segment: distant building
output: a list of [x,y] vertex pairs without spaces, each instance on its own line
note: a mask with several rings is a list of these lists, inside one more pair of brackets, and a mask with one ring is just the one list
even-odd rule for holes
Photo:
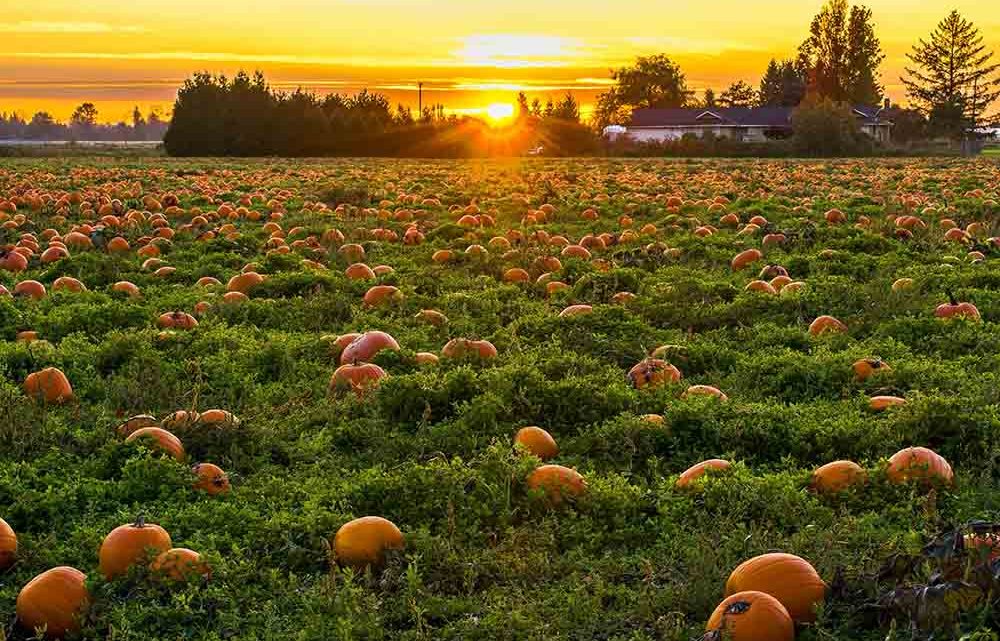
[[[743,107],[725,108],[700,108],[637,109],[633,111],[631,120],[618,135],[639,142],[661,142],[681,139],[685,134],[703,138],[706,134],[747,142],[757,142],[790,137],[792,133],[792,115],[794,107]],[[892,122],[882,116],[885,107],[859,107],[852,108],[862,131],[881,143],[889,141]]]

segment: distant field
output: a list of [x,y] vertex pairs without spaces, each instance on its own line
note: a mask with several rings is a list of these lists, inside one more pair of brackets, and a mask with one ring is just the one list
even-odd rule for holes
[[[817,622],[799,626],[798,640],[909,638],[908,598],[923,599],[917,628],[944,627],[938,638],[986,638],[1000,623],[986,596],[992,573],[930,591],[887,593],[976,569],[959,537],[922,565],[913,559],[933,537],[970,520],[1000,521],[1000,250],[989,238],[998,234],[1000,166],[991,160],[749,161],[569,160],[483,161],[63,159],[0,159],[0,206],[4,244],[0,284],[19,295],[0,299],[0,515],[18,535],[17,563],[0,573],[0,637],[24,641],[31,635],[14,625],[17,594],[35,575],[61,564],[85,571],[91,600],[80,633],[85,639],[410,639],[686,640],[700,636],[736,565],[769,550],[794,553],[809,561],[831,588]],[[140,515],[170,532],[172,545],[200,552],[212,576],[174,584],[140,562],[123,578],[102,577],[97,556],[107,533]],[[332,543],[340,526],[370,514],[398,525],[406,549],[374,551],[381,564],[351,571],[349,551]],[[576,469],[584,483],[532,486],[542,459],[512,443],[522,427],[540,426],[554,438],[544,462]],[[23,391],[26,377],[49,366],[65,372],[73,398],[34,399]],[[169,457],[150,439],[125,442],[132,429],[157,423],[180,439]],[[377,330],[389,333],[399,348],[367,353],[344,335]],[[887,459],[910,445],[932,448],[954,469],[954,484],[942,460]],[[679,488],[680,474],[708,458],[731,463]],[[215,473],[199,489],[192,464],[213,463],[228,473],[229,493]],[[858,472],[814,478],[816,468],[839,459],[857,462]],[[816,329],[822,315],[841,320],[844,331]],[[941,308],[950,295],[977,308]],[[894,573],[874,577],[894,557]],[[842,480],[843,492],[818,491]],[[787,576],[770,586],[798,585]]]
[[988,148],[983,151],[983,154],[989,156],[1000,156],[1000,147],[994,147],[992,148]]

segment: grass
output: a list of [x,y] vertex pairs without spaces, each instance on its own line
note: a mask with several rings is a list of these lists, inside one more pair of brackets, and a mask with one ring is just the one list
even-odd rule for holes
[[[51,292],[42,301],[0,297],[0,514],[20,536],[19,561],[0,575],[0,619],[10,640],[31,636],[13,624],[16,594],[34,575],[65,564],[86,571],[93,599],[80,636],[89,639],[689,639],[700,634],[734,566],[770,549],[806,557],[829,583],[839,571],[865,589],[866,597],[833,594],[816,623],[799,629],[799,640],[905,638],[905,619],[893,625],[864,616],[864,606],[890,585],[867,580],[892,554],[912,553],[948,527],[974,519],[999,520],[1000,407],[996,389],[1000,338],[997,251],[982,238],[996,233],[999,165],[991,160],[743,161],[574,160],[486,161],[241,161],[138,159],[14,159],[0,162],[0,202],[15,198],[27,220],[1,230],[10,244],[29,231],[41,240],[99,215],[56,203],[63,193],[143,211],[143,196],[177,195],[181,210],[168,213],[176,234],[161,258],[177,272],[156,277],[133,250],[155,230],[147,221],[119,230],[134,246],[128,255],[71,249],[72,257],[14,274],[0,270],[0,284],[75,276],[88,292]],[[97,571],[97,551],[107,532],[140,514],[170,531],[175,546],[199,550],[213,567],[212,580],[177,586],[151,581],[145,568],[109,583]],[[178,429],[189,458],[184,464],[124,440],[114,427],[129,415],[224,408],[242,419],[238,429]],[[328,381],[338,365],[330,340],[340,334],[377,329],[391,333],[403,349],[374,359],[391,375],[366,398],[328,393]],[[383,515],[402,528],[407,547],[380,571],[359,573],[330,564],[330,540],[342,523],[361,515]],[[511,449],[513,434],[523,425],[541,425],[558,440],[556,463],[578,469],[590,486],[586,498],[552,510],[523,481],[539,461]],[[502,281],[511,266],[540,275],[537,259],[561,250],[539,242],[538,230],[572,239],[620,231],[623,214],[643,233],[637,241],[595,250],[591,262],[567,257],[552,276],[570,287],[549,297],[542,286]],[[887,482],[885,459],[910,444],[931,447],[952,463],[957,485],[932,491]],[[367,264],[394,267],[377,282],[397,286],[406,298],[392,307],[369,309],[361,301],[371,283],[347,280],[332,228],[365,248]],[[836,459],[853,459],[869,471],[869,483],[839,496],[823,497],[808,489],[813,469]],[[655,389],[635,390],[624,374],[651,350],[666,343],[684,379]],[[27,373],[58,366],[74,385],[75,403],[39,406],[20,390]],[[485,338],[498,348],[497,359],[417,365],[413,353],[436,352],[452,337]],[[268,278],[244,303],[220,304],[222,290],[194,286],[203,275],[225,282],[249,262]],[[805,289],[779,296],[743,291],[764,264],[782,264]],[[231,474],[232,493],[215,498],[192,488],[191,463],[214,462]],[[676,477],[694,463],[718,456],[735,464],[690,493],[675,490]],[[197,207],[208,213],[251,194],[260,219],[208,220],[203,228],[187,228]],[[946,635],[988,634],[998,623],[991,607],[978,607],[955,619]],[[194,330],[163,333],[155,319],[167,310],[193,311],[200,300],[211,304]],[[779,230],[788,241],[765,249],[765,260],[740,273],[729,269],[730,258]],[[977,305],[984,322],[934,318],[948,291]],[[987,228],[969,247],[944,240],[939,218]],[[724,212],[767,218],[766,230],[745,236],[716,222]],[[417,246],[374,239],[371,229],[392,229],[400,239],[411,216],[426,236]],[[472,202],[495,219],[495,227],[469,232],[454,224]],[[274,209],[288,242],[316,238],[281,255],[263,226]],[[806,328],[822,313],[845,321],[847,334],[811,338]],[[878,356],[892,369],[862,383],[853,378],[852,362]],[[889,218],[914,212],[928,224],[903,241]],[[876,414],[866,407],[870,395],[905,396],[907,405]],[[715,385],[730,401],[681,395],[692,384]],[[545,223],[525,225],[523,215],[547,202],[555,208]],[[450,323],[438,328],[414,317],[422,308],[442,311]],[[138,284],[143,296],[133,300],[109,289],[120,279]],[[558,312],[574,302],[594,305],[591,314],[561,319]],[[837,206],[849,223],[827,226],[822,214]],[[442,248],[458,254],[451,264],[437,265],[429,257]],[[516,229],[510,254],[490,239]],[[239,235],[201,236],[229,221]],[[463,253],[473,242],[490,248],[485,259]],[[621,290],[637,295],[627,306],[609,302]],[[913,277],[913,289],[893,293],[893,281]],[[28,197],[46,194],[54,199],[32,211]],[[701,224],[717,225],[717,234],[701,237],[692,232]],[[36,330],[40,341],[14,341],[21,330]],[[664,416],[660,427],[639,418],[651,412]],[[669,195],[685,200],[677,210],[666,207]],[[595,222],[580,217],[590,206],[600,213]]]

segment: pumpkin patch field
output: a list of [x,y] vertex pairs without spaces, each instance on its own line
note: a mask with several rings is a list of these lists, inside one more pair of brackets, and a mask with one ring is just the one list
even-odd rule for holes
[[738,160],[250,161],[92,158],[2,161],[0,176],[0,639],[468,639],[661,640],[996,639],[1000,557],[1000,161],[986,159],[791,161]]

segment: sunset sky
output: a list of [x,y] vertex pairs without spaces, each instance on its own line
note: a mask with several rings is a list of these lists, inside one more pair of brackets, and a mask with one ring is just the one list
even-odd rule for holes
[[[249,0],[89,0],[40,0],[29,3],[8,3],[0,17],[0,112],[18,111],[28,115],[43,108],[62,120],[83,100],[95,101],[105,121],[125,119],[135,104],[146,110],[155,106],[168,111],[179,83],[196,69],[230,73],[239,68],[262,69],[275,86],[293,88],[299,85],[319,91],[353,92],[365,87],[386,93],[393,101],[416,105],[415,82],[425,81],[425,103],[441,102],[451,111],[476,111],[498,101],[512,101],[518,89],[542,98],[571,89],[586,106],[607,85],[609,67],[622,65],[637,55],[664,52],[680,63],[693,89],[724,88],[731,80],[744,79],[755,86],[770,57],[792,56],[823,0],[693,1],[665,0],[287,0],[266,3]],[[977,0],[869,0],[887,58],[881,72],[892,99],[905,100],[898,81],[910,46],[954,7],[976,23],[1000,56],[1000,15],[994,3]]]

